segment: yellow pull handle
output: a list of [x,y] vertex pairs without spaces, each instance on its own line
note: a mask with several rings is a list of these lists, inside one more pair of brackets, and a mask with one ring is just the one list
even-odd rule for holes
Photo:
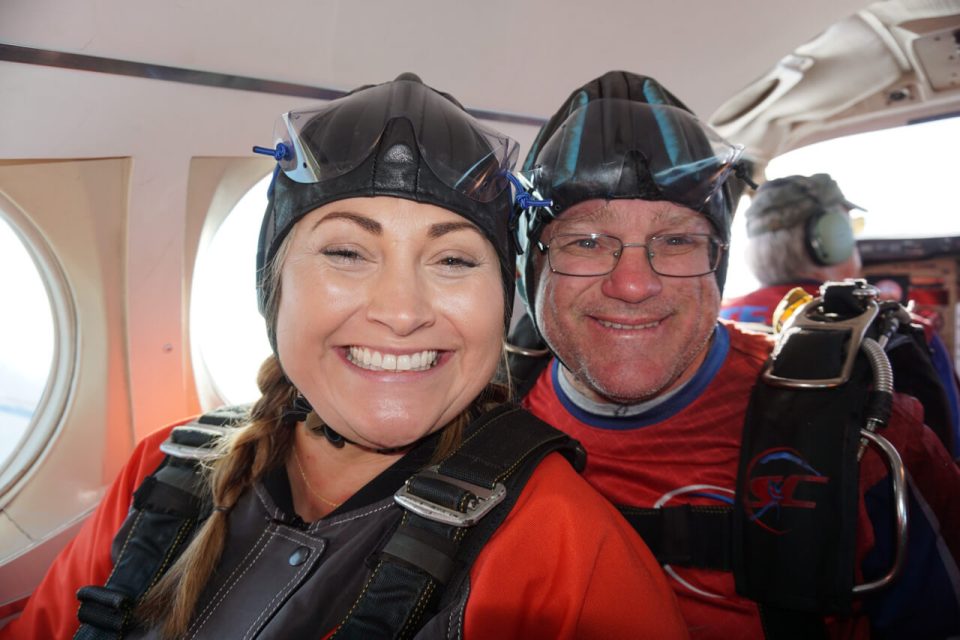
[[775,333],[779,333],[786,322],[798,309],[811,300],[814,297],[799,286],[788,291],[778,304],[772,316],[772,324]]

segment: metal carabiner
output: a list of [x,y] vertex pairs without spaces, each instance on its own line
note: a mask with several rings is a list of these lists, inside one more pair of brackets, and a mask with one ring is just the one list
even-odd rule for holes
[[888,586],[900,575],[905,561],[908,536],[908,510],[905,471],[901,458],[895,447],[885,438],[866,429],[861,429],[861,436],[879,449],[886,457],[892,480],[896,517],[896,551],[893,564],[888,573],[879,579],[854,586],[853,591],[854,596],[862,596]]

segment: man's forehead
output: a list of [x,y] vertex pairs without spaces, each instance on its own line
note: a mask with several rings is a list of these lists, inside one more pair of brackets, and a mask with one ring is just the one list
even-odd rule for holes
[[703,215],[683,206],[667,201],[651,201],[635,199],[621,199],[619,200],[590,200],[578,203],[565,211],[557,218],[561,222],[582,222],[586,223],[611,221],[622,218],[628,221],[634,216],[643,216],[637,220],[656,224],[669,226],[702,223],[709,224]]

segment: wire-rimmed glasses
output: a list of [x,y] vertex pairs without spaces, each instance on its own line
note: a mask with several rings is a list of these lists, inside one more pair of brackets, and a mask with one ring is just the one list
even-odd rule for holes
[[644,243],[624,243],[617,237],[600,233],[558,234],[551,239],[550,244],[538,243],[540,249],[547,252],[551,271],[558,274],[583,277],[606,275],[615,269],[625,247],[644,247],[652,271],[660,275],[674,277],[694,277],[708,274],[716,271],[723,253],[729,246],[713,235],[700,233],[680,233],[652,236]]

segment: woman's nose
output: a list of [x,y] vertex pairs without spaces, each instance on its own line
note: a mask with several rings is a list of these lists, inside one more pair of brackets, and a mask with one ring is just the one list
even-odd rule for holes
[[660,276],[653,271],[648,257],[647,248],[641,245],[624,246],[618,262],[613,271],[605,276],[601,289],[606,296],[627,302],[636,303],[658,294],[662,289],[662,282]]
[[369,320],[387,326],[394,333],[401,336],[410,335],[418,329],[432,324],[435,318],[434,307],[429,286],[416,268],[397,268],[387,266],[378,276],[370,297],[367,316]]

